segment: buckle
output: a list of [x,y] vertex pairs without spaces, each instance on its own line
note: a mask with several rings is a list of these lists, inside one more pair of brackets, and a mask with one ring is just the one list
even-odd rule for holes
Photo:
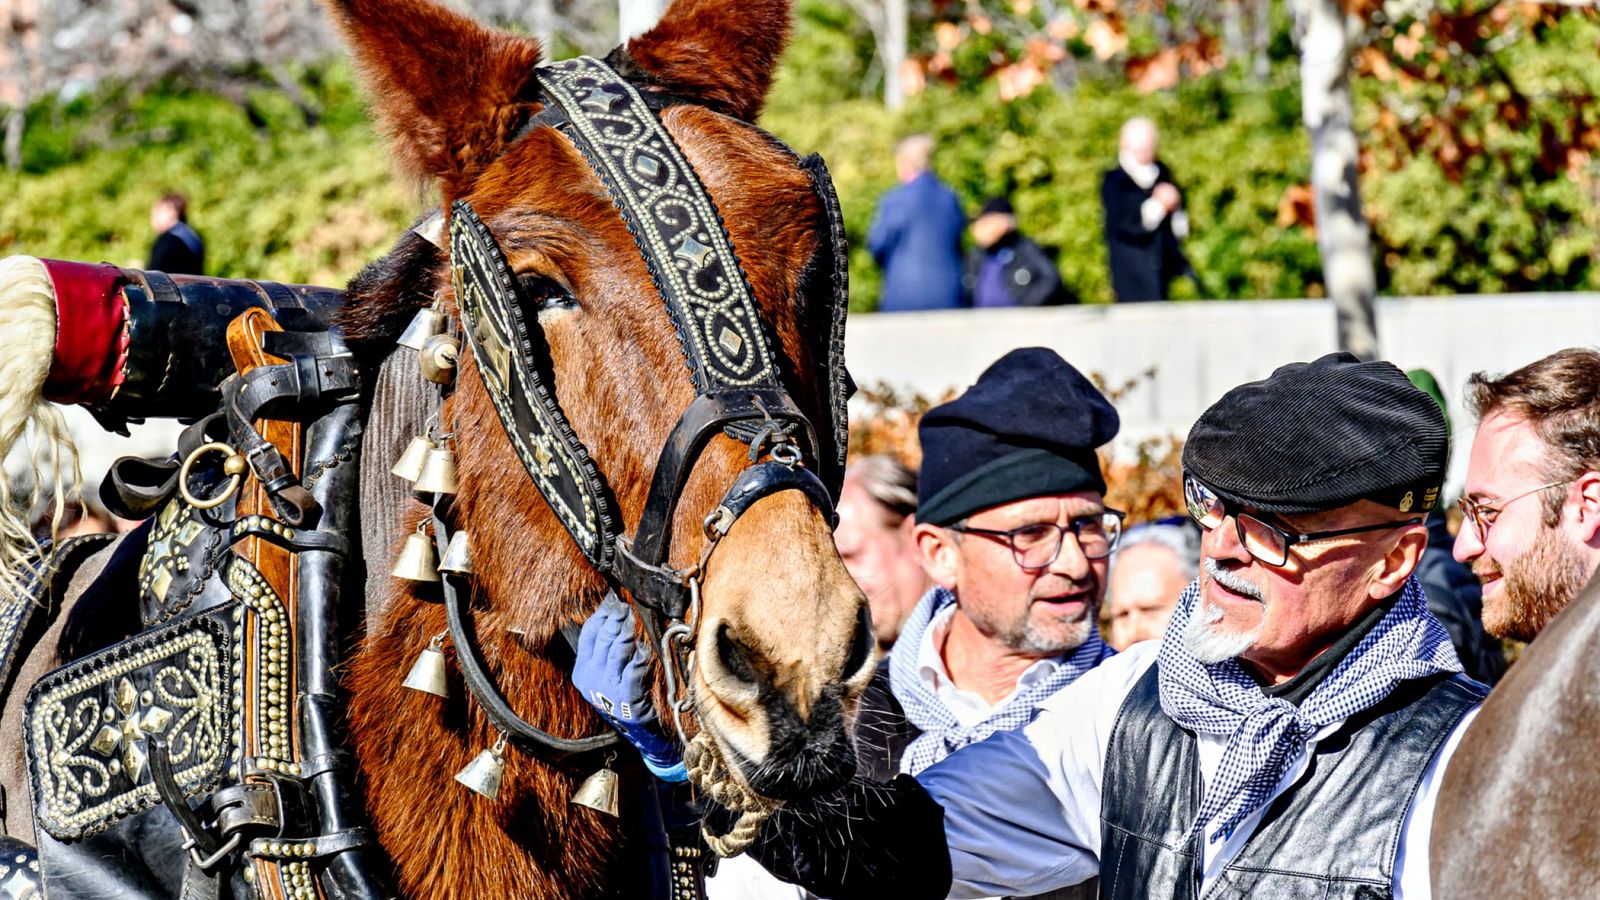
[[273,779],[234,785],[217,791],[199,806],[209,813],[215,835],[193,807],[189,806],[174,777],[166,741],[159,736],[151,737],[149,757],[152,779],[162,800],[174,813],[184,837],[181,846],[199,869],[209,870],[236,850],[249,832],[276,836],[281,835],[285,825],[284,800],[279,790],[279,782]]

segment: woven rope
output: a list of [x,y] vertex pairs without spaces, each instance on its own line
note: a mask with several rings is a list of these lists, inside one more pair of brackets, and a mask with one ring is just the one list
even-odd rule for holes
[[720,754],[703,731],[689,743],[685,753],[685,764],[691,783],[718,803],[731,811],[739,813],[739,817],[730,831],[722,835],[716,835],[702,827],[702,834],[709,848],[720,857],[730,857],[742,853],[754,842],[761,827],[780,804],[753,792],[728,771]]

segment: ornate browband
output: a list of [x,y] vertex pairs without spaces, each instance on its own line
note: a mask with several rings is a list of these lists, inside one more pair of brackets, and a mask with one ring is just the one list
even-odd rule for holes
[[545,98],[568,118],[575,143],[600,177],[629,227],[674,321],[700,393],[724,387],[777,386],[776,370],[749,284],[712,200],[682,152],[636,89],[604,63],[591,57],[580,57],[541,68],[536,72]]

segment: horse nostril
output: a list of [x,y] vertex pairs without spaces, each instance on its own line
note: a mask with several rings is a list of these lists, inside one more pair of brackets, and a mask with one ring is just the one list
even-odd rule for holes
[[757,684],[759,680],[750,658],[748,649],[733,637],[727,624],[723,623],[716,629],[716,648],[718,656],[729,674],[748,684]]
[[870,608],[864,602],[858,609],[858,621],[846,660],[840,676],[843,680],[849,681],[864,668],[872,664],[872,652],[876,644],[876,640],[871,628]]

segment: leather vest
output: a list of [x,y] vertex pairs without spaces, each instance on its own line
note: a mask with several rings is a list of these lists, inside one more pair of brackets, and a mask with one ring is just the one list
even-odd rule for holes
[[[1308,769],[1297,784],[1272,801],[1255,832],[1204,894],[1205,899],[1254,897],[1371,900],[1391,897],[1396,853],[1406,815],[1427,768],[1460,719],[1485,698],[1488,688],[1457,674],[1405,682],[1381,703],[1350,718],[1337,732],[1317,743]],[[1197,900],[1201,895],[1201,857],[1198,839],[1187,836],[1200,806],[1201,789],[1195,736],[1174,723],[1160,708],[1157,664],[1142,677],[1121,707],[1108,747],[1103,786],[1101,869],[1102,898]]]

